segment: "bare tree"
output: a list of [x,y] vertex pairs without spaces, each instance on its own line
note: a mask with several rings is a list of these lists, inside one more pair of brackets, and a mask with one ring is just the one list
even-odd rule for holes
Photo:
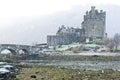
[[118,46],[120,45],[120,34],[116,33],[114,36],[113,41],[114,39],[115,50],[118,50]]
[[111,39],[108,39],[106,46],[111,50],[113,50],[114,46],[115,46],[113,38],[109,38]]
[[111,41],[113,39],[105,38],[103,40],[104,45],[107,46],[108,46],[108,45]]

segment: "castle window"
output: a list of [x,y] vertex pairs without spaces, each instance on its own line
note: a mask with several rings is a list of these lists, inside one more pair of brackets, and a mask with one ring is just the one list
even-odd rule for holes
[[94,29],[95,28],[94,23],[92,29]]

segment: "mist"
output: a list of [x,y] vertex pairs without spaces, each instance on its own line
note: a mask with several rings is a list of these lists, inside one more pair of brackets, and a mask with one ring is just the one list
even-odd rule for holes
[[[0,29],[0,44],[30,44],[28,45],[35,44],[46,43],[47,37],[47,35],[55,35],[58,29],[61,25],[65,25],[67,27],[81,27],[81,23],[83,20],[83,16],[87,10],[89,11],[93,5],[84,6],[78,5],[79,6],[75,6],[68,10],[60,11],[52,14],[40,16],[24,16],[12,19],[13,20],[9,19],[5,25],[2,25],[2,23],[0,23],[0,26],[5,26],[1,28]],[[115,33],[119,33],[120,31],[119,29],[120,25],[119,21],[120,21],[119,15],[120,11],[120,6],[114,5],[98,5],[100,6],[96,6],[96,10],[97,8],[99,12],[101,10],[106,11],[106,32],[108,33],[108,37],[112,37]]]

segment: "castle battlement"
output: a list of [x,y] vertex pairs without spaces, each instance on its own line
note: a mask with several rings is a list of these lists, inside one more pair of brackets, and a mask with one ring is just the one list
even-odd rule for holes
[[94,6],[92,6],[90,11],[86,11],[86,14],[84,16],[84,21],[86,21],[87,19],[87,21],[92,19],[93,20],[100,20],[105,21],[106,12],[102,10],[98,11],[97,8],[96,10]]

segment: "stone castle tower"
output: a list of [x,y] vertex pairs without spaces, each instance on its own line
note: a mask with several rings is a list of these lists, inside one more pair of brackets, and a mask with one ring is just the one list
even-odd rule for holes
[[99,10],[96,10],[94,6],[92,6],[90,11],[86,11],[86,14],[84,16],[84,20],[81,25],[82,27],[85,31],[85,38],[88,39],[90,40],[88,41],[95,41],[97,39],[101,39],[102,40],[105,36],[105,31],[106,33],[105,28],[105,24],[106,12],[102,11],[104,10],[97,11]]

